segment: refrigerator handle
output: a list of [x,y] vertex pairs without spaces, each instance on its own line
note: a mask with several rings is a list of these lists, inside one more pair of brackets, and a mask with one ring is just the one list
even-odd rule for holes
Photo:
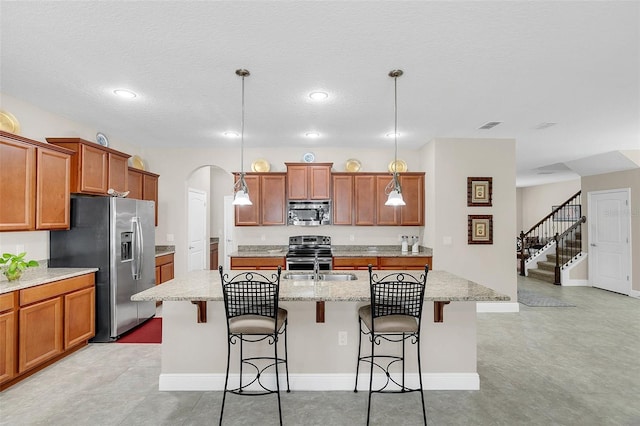
[[141,225],[138,217],[134,217],[132,220],[134,227],[134,251],[132,265],[132,274],[134,279],[138,281],[141,277],[143,260],[143,239]]

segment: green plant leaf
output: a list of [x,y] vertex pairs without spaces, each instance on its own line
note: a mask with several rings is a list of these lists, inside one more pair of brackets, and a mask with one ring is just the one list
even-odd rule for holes
[[32,260],[27,263],[27,267],[34,267],[39,266],[39,263],[37,261],[33,260]]

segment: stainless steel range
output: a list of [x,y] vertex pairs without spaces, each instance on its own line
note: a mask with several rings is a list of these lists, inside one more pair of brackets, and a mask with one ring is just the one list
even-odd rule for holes
[[289,237],[289,249],[286,258],[287,270],[307,270],[311,271],[315,269],[324,270],[332,270],[332,264],[331,237],[327,236],[309,235],[304,235],[300,236],[293,236]]

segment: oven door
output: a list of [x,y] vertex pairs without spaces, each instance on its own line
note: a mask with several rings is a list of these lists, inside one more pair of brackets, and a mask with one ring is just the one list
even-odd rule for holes
[[[314,267],[314,257],[287,257],[286,262],[286,266],[287,270],[294,271],[313,271]],[[318,260],[318,264],[319,270],[323,270],[327,271],[332,269],[332,257],[324,258],[326,257],[320,258],[319,256]]]

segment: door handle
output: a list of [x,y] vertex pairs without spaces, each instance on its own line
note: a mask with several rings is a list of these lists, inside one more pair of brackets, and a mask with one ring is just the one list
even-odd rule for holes
[[592,243],[591,242],[590,246],[595,247],[596,247],[596,244]]
[[193,249],[194,247],[193,246],[189,246],[189,249]]

